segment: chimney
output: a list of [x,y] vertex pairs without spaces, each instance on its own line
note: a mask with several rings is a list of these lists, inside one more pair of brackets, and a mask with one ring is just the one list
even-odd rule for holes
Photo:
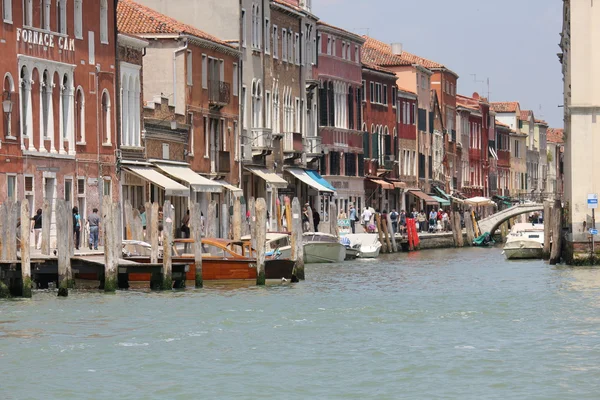
[[402,43],[391,43],[391,50],[394,55],[401,55],[403,51],[403,47]]

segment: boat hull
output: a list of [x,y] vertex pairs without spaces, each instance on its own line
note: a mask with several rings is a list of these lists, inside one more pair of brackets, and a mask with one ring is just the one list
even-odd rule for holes
[[359,258],[377,258],[379,255],[381,247],[381,245],[376,246],[362,245],[360,248]]
[[304,263],[336,263],[344,261],[346,256],[346,247],[339,243],[327,242],[309,242],[304,244]]
[[507,242],[503,249],[506,259],[541,259],[543,254],[543,248],[538,242],[516,240],[515,241]]
[[288,259],[283,259],[270,259],[265,261],[265,279],[280,279],[284,278],[291,281],[295,281],[293,277],[293,270],[295,266],[295,261]]
[[360,254],[359,249],[346,247],[346,255],[345,260],[352,260],[356,259],[359,255]]

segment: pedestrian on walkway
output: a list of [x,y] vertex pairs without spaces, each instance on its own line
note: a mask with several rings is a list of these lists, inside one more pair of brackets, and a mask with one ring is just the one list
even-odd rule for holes
[[318,232],[318,226],[320,222],[320,215],[316,209],[313,209],[313,216],[314,232]]
[[79,250],[80,243],[81,225],[81,220],[77,206],[76,206],[72,208],[73,216],[73,230],[75,249]]
[[419,226],[419,232],[426,232],[427,230],[427,218],[425,213],[422,209],[418,215],[417,219]]
[[369,223],[370,225],[371,216],[373,215],[369,207],[366,207],[363,211],[361,216],[364,229],[364,230],[368,232],[369,230]]
[[146,211],[144,205],[140,205],[139,210],[141,222],[143,230],[143,234],[144,238],[146,237],[147,219],[146,215]]
[[92,213],[88,217],[87,221],[89,229],[89,248],[91,251],[93,247],[94,250],[98,250],[98,246],[99,228],[100,218],[97,213],[98,209],[93,207]]
[[31,231],[34,232],[34,244],[36,249],[41,249],[42,227],[42,209],[38,209],[35,216],[31,218],[32,224],[32,226]]
[[183,238],[190,238],[190,229],[189,225],[190,219],[190,213],[189,209],[188,209],[181,222],[181,232],[183,236]]
[[353,205],[350,205],[349,215],[350,223],[351,230],[354,235],[355,232],[355,223],[360,220],[359,219],[357,215],[357,212]]
[[390,218],[392,225],[392,229],[394,236],[398,231],[398,221],[399,215],[394,208],[392,211],[390,214]]

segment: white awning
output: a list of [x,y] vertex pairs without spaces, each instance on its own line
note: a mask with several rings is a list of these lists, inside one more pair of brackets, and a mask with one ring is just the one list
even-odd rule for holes
[[320,192],[333,193],[335,192],[324,186],[320,183],[315,180],[309,175],[308,175],[306,171],[300,168],[289,168],[285,170],[290,173],[303,182],[312,187]]
[[189,188],[176,182],[152,168],[136,166],[126,166],[125,169],[137,176],[158,186],[164,189],[167,196],[172,196],[189,197]]
[[273,172],[268,171],[265,167],[261,167],[248,166],[244,168],[249,171],[264,180],[268,183],[275,188],[287,188],[288,182],[280,176]]
[[176,165],[156,164],[157,167],[168,175],[174,178],[188,183],[195,192],[211,192],[218,193],[222,192],[223,186],[220,184],[204,177],[195,172],[187,166]]
[[235,197],[239,197],[243,195],[243,193],[242,189],[232,185],[223,180],[216,180],[214,181],[220,184],[226,189],[232,192],[232,193]]

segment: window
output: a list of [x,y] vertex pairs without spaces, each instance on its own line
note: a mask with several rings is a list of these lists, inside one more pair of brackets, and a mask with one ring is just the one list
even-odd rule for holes
[[4,22],[11,23],[12,23],[12,0],[3,0],[3,18]]
[[17,187],[16,184],[16,176],[14,175],[7,175],[7,187],[8,195],[7,197],[12,200],[16,200]]
[[33,0],[23,0],[23,25],[26,26],[32,26],[33,6]]
[[360,62],[359,53],[359,46],[357,45],[355,45],[355,62],[358,63]]
[[21,115],[26,117],[25,118],[21,118],[21,132],[22,136],[26,137],[30,134],[28,120],[27,116],[30,111],[30,103],[29,99],[31,94],[30,76],[27,68],[24,65],[21,70],[20,79],[20,85],[21,111]]
[[346,57],[346,44],[343,40],[342,42],[342,59],[345,59]]
[[66,0],[57,0],[57,10],[56,14],[57,18],[57,31],[60,33],[66,34],[67,32],[66,9]]
[[122,62],[120,66],[122,91],[121,94],[121,143],[125,146],[137,147],[141,146],[140,96],[141,92],[140,85],[140,67],[135,65]]
[[271,94],[269,91],[265,91],[265,116],[266,128],[271,128],[272,124],[272,111]]
[[261,49],[261,19],[260,6],[257,4],[253,4],[252,9],[252,49]]
[[101,0],[100,5],[100,40],[102,44],[108,44],[108,7],[107,0]]
[[[247,105],[247,91],[245,86],[242,86],[242,97],[241,101],[242,107],[242,127],[243,129],[247,129],[247,111],[246,113]],[[205,133],[206,135],[206,130]]]
[[328,36],[327,41],[327,55],[332,55],[332,41],[331,37]]
[[239,83],[239,76],[238,65],[237,63],[233,63],[233,81],[232,79],[233,85],[233,94],[234,96],[238,96],[238,95],[239,87],[238,89]]
[[336,56],[336,41],[334,37],[332,40],[332,46],[331,44],[332,50],[331,55]]
[[77,89],[75,101],[75,133],[76,141],[81,144],[85,143],[85,106],[83,90],[81,86]]
[[195,139],[194,128],[195,125],[194,120],[194,114],[190,112],[188,115],[187,121],[190,127],[189,136],[188,141],[189,139],[188,150],[188,155],[193,157],[194,155],[195,144],[194,137]]
[[396,108],[397,100],[397,89],[396,87],[392,87],[392,105],[395,109]]
[[424,89],[425,89],[426,85],[424,84],[426,84],[425,79],[425,75],[422,75],[421,80],[421,88]]
[[[11,113],[4,113],[3,119],[4,137],[7,138],[12,138],[12,128]],[[7,73],[4,79],[3,86],[3,90],[8,93],[12,96],[14,96],[14,83],[11,74]]]
[[320,33],[317,36],[317,54],[322,54],[322,40],[321,42],[322,37]]
[[270,38],[268,34],[270,31],[270,22],[267,18],[265,21],[265,52],[266,54],[270,54]]
[[88,47],[89,59],[89,64],[94,66],[95,62],[95,32],[93,31],[89,31],[88,34],[88,43],[89,49]]
[[386,105],[388,104],[387,89],[388,89],[387,85],[383,85],[383,104]]
[[189,86],[193,86],[193,61],[192,52],[191,50],[187,50],[186,55],[186,69],[187,85]]
[[362,80],[362,101],[365,102],[366,102],[366,81],[364,80]]
[[282,60],[287,62],[288,56],[287,34],[287,30],[286,29],[282,29]]
[[295,33],[294,40],[294,53],[295,53],[294,57],[294,61],[296,65],[300,65],[300,46],[299,33]]
[[111,180],[105,178],[103,181],[103,196],[111,196]]
[[274,25],[273,28],[273,58],[276,58],[276,60],[279,56],[278,48],[279,44],[278,35],[278,29],[277,25]]
[[202,54],[202,88],[204,89],[208,89],[208,60],[206,54]]
[[382,86],[380,83],[376,83],[375,86],[375,103],[381,104],[382,102]]
[[[204,154],[204,158],[209,158],[209,139],[210,135],[209,128],[209,120],[207,117],[203,117],[204,125],[204,137],[205,139],[204,144],[205,150]],[[242,95],[243,94],[245,94],[245,87],[243,87]]]
[[73,191],[73,182],[72,178],[65,178],[64,185],[64,196],[65,201],[70,202],[72,205],[73,201],[73,197],[72,199]]
[[412,124],[412,125],[416,125],[416,108],[415,104],[411,104],[411,107],[410,120]]
[[346,53],[346,58],[347,60],[351,60],[351,48],[350,44],[347,44]]
[[[74,0],[74,34],[77,39],[83,39],[82,22],[82,0]],[[44,0],[45,3],[48,3],[48,18],[49,16],[49,7],[50,9],[49,2],[51,0]],[[44,4],[44,21],[45,19],[46,6]],[[44,29],[49,29],[49,27],[44,27]]]
[[107,90],[104,90],[102,94],[102,109],[101,122],[100,120],[101,126],[103,144],[111,145],[111,118],[110,114],[111,110],[110,98]]
[[49,107],[51,100],[52,102],[51,96],[49,72],[46,69],[43,74],[43,78],[41,92],[41,96],[42,120],[42,135],[45,139],[49,137]]
[[241,33],[242,39],[241,37],[242,47],[246,48],[246,33],[247,29],[246,22],[246,13],[245,9],[242,9],[241,12],[241,27],[242,31]]
[[[43,0],[43,8],[41,14],[41,23],[40,25],[42,29],[46,30],[50,30],[50,14],[51,0]],[[76,9],[75,10],[75,17],[77,17],[77,5],[78,1],[80,6],[81,4],[81,0],[76,0],[75,5]]]

